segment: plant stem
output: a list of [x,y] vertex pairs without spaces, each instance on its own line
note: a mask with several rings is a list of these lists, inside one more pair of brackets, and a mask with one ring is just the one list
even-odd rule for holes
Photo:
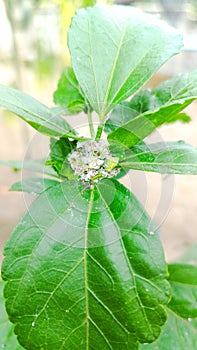
[[101,138],[102,133],[104,125],[102,124],[101,123],[98,127],[95,139],[98,140]]
[[101,116],[100,116],[99,120],[100,118],[100,123],[98,127],[95,139],[98,140],[100,139],[103,131],[104,125],[104,123],[105,117]]
[[91,136],[93,138],[95,138],[95,132],[92,119],[92,113],[88,110],[87,116],[88,118],[89,127]]

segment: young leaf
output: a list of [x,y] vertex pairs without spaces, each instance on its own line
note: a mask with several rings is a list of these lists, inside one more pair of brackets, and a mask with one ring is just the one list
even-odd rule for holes
[[59,140],[53,139],[51,137],[50,148],[50,158],[51,160],[47,162],[47,164],[51,164],[53,168],[57,173],[60,177],[71,179],[75,178],[75,176],[69,162],[67,158],[70,153],[76,146],[76,141],[70,141],[66,138],[61,137]]
[[172,312],[168,309],[167,313],[168,317],[167,323],[163,326],[161,335],[157,341],[151,344],[146,344],[140,345],[139,350],[164,350],[169,349],[184,350],[188,349],[189,350],[196,350],[197,346],[197,327],[191,322],[180,317]]
[[72,114],[78,113],[85,110],[86,108],[86,104],[83,96],[80,87],[73,70],[71,67],[66,67],[68,68],[65,68],[62,74],[58,83],[58,87],[56,91],[54,93],[54,103],[63,106]]
[[122,167],[128,169],[134,169],[139,170],[156,172],[169,174],[173,173],[178,174],[190,174],[197,175],[197,149],[181,141],[176,142],[158,143],[148,145],[144,144],[140,144],[135,146],[131,149],[125,152],[124,159],[118,164]]
[[182,264],[171,264],[168,266],[169,272],[169,279],[172,289],[172,298],[168,306],[170,308],[179,315],[184,318],[197,318],[197,266]]
[[43,347],[53,350],[82,349],[138,350],[138,341],[151,342],[159,336],[160,329],[166,320],[166,315],[162,305],[168,303],[169,293],[169,286],[166,280],[166,269],[163,252],[158,233],[154,232],[150,220],[139,203],[129,190],[115,180],[110,179],[101,181],[92,189],[87,189],[76,180],[64,182],[43,193],[36,199],[15,230],[5,247],[5,258],[3,264],[3,277],[6,281],[5,294],[7,309],[11,321],[16,324],[15,331],[21,344],[28,350],[37,350]]
[[38,160],[19,161],[11,160],[13,161],[0,161],[0,165],[8,166],[13,168],[14,171],[18,171],[23,169],[38,173],[55,177],[57,177],[57,175],[55,171],[49,166],[47,166],[45,165],[46,159],[36,159]]
[[80,139],[75,132],[71,127],[62,117],[58,115],[49,108],[32,97],[18,90],[6,86],[0,85],[0,105],[10,111],[16,114],[30,125],[41,133],[50,136],[66,136],[75,139]]
[[5,300],[3,296],[3,291],[4,283],[0,278],[0,349],[9,350],[22,350],[24,349],[17,341],[16,335],[14,333],[14,327],[8,319],[8,318],[5,307]]
[[[106,122],[113,125],[113,131],[108,136],[108,141],[117,141],[128,147],[131,147],[139,141],[147,136],[157,127],[164,123],[173,121],[182,110],[190,104],[193,100],[197,98],[197,70],[190,73],[182,74],[162,83],[150,93],[150,99],[146,93],[146,104],[144,103],[145,93],[143,92],[133,98],[130,102],[125,105],[124,104],[120,107],[118,112],[120,115],[118,119],[117,113],[112,114],[112,118]],[[130,119],[129,116],[129,107],[131,107],[130,114]],[[126,113],[125,117],[122,116]],[[140,108],[142,104],[143,108]]]
[[182,46],[182,36],[178,34],[175,30],[153,15],[146,14],[132,7],[118,6],[103,6],[99,5],[92,8],[78,10],[72,21],[68,36],[68,42],[71,55],[73,68],[80,85],[85,95],[92,107],[99,115],[104,116],[116,105],[130,96],[143,86],[146,81],[154,74],[165,61],[178,52]]
[[15,183],[11,186],[10,191],[14,191],[25,192],[33,194],[39,194],[51,187],[55,186],[60,183],[59,182],[51,179],[41,178],[29,178]]

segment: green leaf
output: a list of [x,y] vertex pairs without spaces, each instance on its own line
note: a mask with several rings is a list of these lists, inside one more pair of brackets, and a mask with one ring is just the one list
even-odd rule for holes
[[188,349],[192,350],[196,350],[197,346],[197,266],[181,264],[168,264],[169,274],[169,279],[172,289],[172,298],[168,306],[168,318],[167,322],[162,329],[161,335],[157,341],[151,344],[144,345],[140,345],[140,350],[162,350],[171,349],[184,350]]
[[6,350],[20,350],[25,349],[21,347],[17,341],[16,335],[14,333],[14,327],[12,323],[8,320],[8,318],[5,307],[5,301],[3,295],[3,291],[4,283],[0,278],[0,348]]
[[76,141],[70,141],[66,138],[60,138],[59,140],[53,139],[51,139],[50,146],[50,158],[51,160],[47,162],[47,164],[51,164],[53,168],[57,173],[60,177],[71,179],[76,178],[73,171],[67,158],[70,153],[76,146]]
[[197,318],[197,266],[190,265],[184,264],[171,264],[168,266],[170,275],[169,279],[172,289],[172,298],[168,306],[170,308],[179,315],[184,318]]
[[140,144],[135,146],[131,149],[125,152],[124,159],[118,164],[122,167],[128,169],[134,169],[139,170],[156,172],[169,174],[173,173],[178,174],[190,174],[197,175],[197,149],[187,144],[182,141],[177,142],[158,143],[152,144]]
[[168,123],[173,123],[177,121],[181,121],[183,123],[187,123],[191,121],[191,117],[189,116],[185,113],[179,113],[174,115],[173,115],[165,122]]
[[117,129],[119,127],[120,127],[129,121],[130,121],[139,115],[140,113],[135,109],[130,106],[129,102],[123,102],[115,107],[110,114],[110,116],[106,121],[104,128],[104,130],[106,133],[110,133]]
[[[153,91],[149,90],[142,90],[132,98],[130,102],[123,102],[115,107],[110,114],[110,116],[107,120],[105,124],[105,129],[104,129],[106,133],[112,132],[123,125],[139,115],[144,113],[148,111],[155,111],[158,107],[159,103],[154,94],[154,89]],[[179,120],[185,123],[191,121],[191,118],[187,114],[183,113],[178,113],[173,115],[164,122],[167,123],[171,123],[175,122]],[[162,106],[162,104],[159,105]]]
[[16,114],[30,125],[41,133],[50,136],[66,136],[75,139],[80,139],[75,132],[71,127],[62,117],[58,115],[49,108],[32,97],[20,91],[6,86],[0,85],[0,105],[10,111]]
[[2,270],[3,277],[6,281],[5,294],[7,309],[11,321],[16,324],[15,330],[21,344],[28,350],[37,350],[43,347],[52,350],[82,349],[115,350],[138,349],[138,341],[150,342],[159,336],[160,330],[166,319],[166,315],[162,305],[167,303],[169,298],[169,286],[166,280],[166,267],[159,235],[154,229],[150,220],[139,203],[129,190],[115,180],[109,179],[100,181],[93,189],[87,189],[76,180],[64,182],[46,191],[37,198],[16,228],[6,245],[4,253],[5,257]]
[[135,8],[123,6],[104,6],[101,5],[90,8],[79,10],[73,18],[70,30],[68,36],[68,42],[71,55],[73,68],[80,85],[85,95],[92,107],[99,115],[104,116],[117,104],[126,99],[142,87],[147,80],[156,72],[165,61],[178,52],[182,46],[182,36],[164,22],[159,20],[156,16],[146,14]]
[[47,166],[45,165],[46,159],[36,159],[38,160],[19,161],[12,160],[10,161],[0,161],[0,165],[8,166],[13,168],[14,171],[18,171],[23,169],[38,173],[42,173],[42,174],[51,176],[56,177],[57,177],[57,175],[55,171],[49,166]]
[[146,344],[140,345],[139,350],[165,350],[169,349],[180,350],[196,350],[197,346],[197,328],[192,323],[187,320],[181,318],[177,315],[173,313],[168,309],[168,318],[167,322],[162,329],[161,335],[157,341],[151,344]]
[[[142,92],[134,97],[130,102],[125,105],[120,105],[118,113],[112,114],[112,118],[106,122],[113,125],[112,130],[113,130],[108,136],[109,142],[116,141],[128,147],[132,147],[140,140],[144,138],[154,131],[154,129],[164,123],[168,123],[179,119],[183,119],[183,116],[178,113],[189,105],[193,100],[197,98],[197,70],[190,73],[182,74],[162,83],[155,89],[150,92],[150,98],[148,97],[148,93]],[[130,115],[129,119],[129,109],[131,106]]]
[[59,184],[59,181],[51,180],[53,179],[39,178],[27,178],[29,179],[24,179],[21,181],[15,183],[11,186],[10,191],[16,191],[25,192],[33,194],[39,194],[51,187],[55,186]]
[[85,110],[86,108],[86,104],[81,90],[80,87],[73,70],[71,67],[66,67],[68,68],[65,68],[62,74],[58,83],[58,87],[56,91],[54,93],[54,100],[55,104],[58,104],[65,107],[71,114],[74,113],[78,113]]

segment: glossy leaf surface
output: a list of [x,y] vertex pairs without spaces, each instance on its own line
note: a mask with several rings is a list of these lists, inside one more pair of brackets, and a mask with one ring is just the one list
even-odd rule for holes
[[179,52],[182,45],[182,36],[178,34],[175,30],[154,16],[143,13],[135,8],[122,6],[101,6],[79,10],[74,17],[69,32],[69,47],[71,55],[73,68],[80,85],[85,95],[92,107],[99,115],[104,116],[117,104],[126,99],[143,86],[146,81],[156,72],[163,63],[173,55]]
[[[197,98],[197,71],[192,71],[194,72],[179,75],[171,79],[160,84],[157,88],[152,91],[150,96],[146,93],[143,92],[130,101],[130,103],[125,105],[119,106],[119,119],[116,111],[111,121],[110,119],[106,122],[112,124],[114,129],[108,136],[108,141],[117,141],[128,147],[131,147],[154,131],[154,129],[164,123],[173,121],[174,118],[177,118],[178,113],[190,104],[193,100]],[[114,127],[117,125],[116,130]],[[129,113],[130,106],[131,108]]]
[[1,106],[14,113],[17,115],[41,133],[50,136],[67,136],[76,139],[78,138],[75,132],[67,122],[60,116],[52,112],[52,110],[32,97],[18,90],[6,86],[0,85],[0,106]]
[[123,168],[126,168],[139,170],[156,172],[169,174],[173,173],[178,174],[197,174],[197,149],[181,141],[180,142],[176,142],[158,143],[146,145],[147,144],[136,145],[131,149],[125,152],[125,159],[119,163]]
[[21,183],[21,181],[15,183],[11,186],[10,191],[14,191],[25,192],[33,194],[39,194],[51,187],[55,186],[60,183],[59,182],[51,179],[41,178],[30,178],[26,179],[23,179]]
[[14,326],[8,319],[8,318],[5,307],[5,300],[3,296],[3,291],[4,283],[0,278],[0,349],[9,350],[23,350],[22,346],[20,346],[14,333]]
[[94,349],[109,350],[138,349],[138,341],[150,342],[159,336],[160,328],[167,319],[162,305],[167,303],[169,296],[169,287],[166,281],[166,268],[161,245],[158,233],[153,231],[152,223],[135,197],[125,187],[115,180],[102,180],[93,190],[86,189],[76,181],[68,181],[46,191],[34,202],[17,227],[5,247],[5,257],[3,265],[3,277],[7,282],[5,289],[5,296],[7,300],[7,309],[12,322],[17,324],[15,330],[22,345],[29,350],[47,349],[54,350]]
[[80,87],[73,70],[71,67],[66,67],[68,68],[65,68],[62,74],[58,83],[58,87],[56,91],[54,93],[54,103],[63,106],[71,113],[75,114],[85,110],[86,106],[86,104],[83,96]]

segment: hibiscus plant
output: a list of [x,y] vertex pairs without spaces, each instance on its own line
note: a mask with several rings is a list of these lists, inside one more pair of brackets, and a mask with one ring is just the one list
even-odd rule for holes
[[[1,295],[0,337],[1,347],[10,350],[94,350],[197,349],[197,266],[183,263],[166,264],[158,228],[134,195],[122,182],[123,177],[131,169],[169,174],[197,174],[197,149],[181,141],[148,143],[146,137],[163,124],[179,120],[184,121],[189,118],[182,111],[197,98],[197,70],[186,74],[181,74],[161,83],[153,90],[142,87],[170,57],[180,52],[183,45],[182,35],[157,17],[142,12],[132,7],[117,5],[96,6],[78,10],[73,18],[68,34],[68,43],[73,67],[67,67],[63,72],[54,95],[54,101],[57,107],[49,108],[28,95],[10,87],[0,86],[0,105],[23,119],[40,133],[50,137],[50,153],[47,159],[24,162],[0,162],[18,168],[31,168],[42,175],[12,185],[12,189],[37,194],[36,198],[17,226],[5,245],[1,287],[5,291]],[[82,120],[88,120],[89,134],[82,136],[80,130],[67,122],[67,115],[76,115],[79,112]]]

